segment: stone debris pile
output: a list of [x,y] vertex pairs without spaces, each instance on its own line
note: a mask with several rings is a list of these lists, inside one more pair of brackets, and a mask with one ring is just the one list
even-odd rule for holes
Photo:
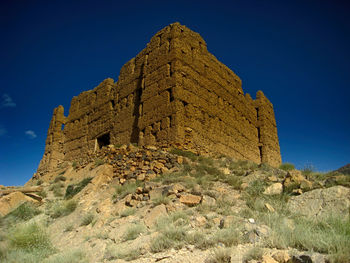
[[119,178],[119,183],[123,184],[127,181],[133,182],[134,181],[148,181],[153,179],[163,173],[178,170],[179,165],[183,163],[184,159],[183,157],[172,154],[167,151],[159,150],[155,147],[150,146],[148,147],[136,147],[131,144],[127,146],[123,145],[120,147],[116,147],[112,145],[105,147],[95,155],[95,165],[98,165],[102,163],[107,163],[113,166],[113,177]]

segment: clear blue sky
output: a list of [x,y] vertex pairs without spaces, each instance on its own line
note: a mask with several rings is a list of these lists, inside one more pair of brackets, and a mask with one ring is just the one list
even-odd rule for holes
[[36,170],[44,151],[46,135],[53,108],[62,104],[67,115],[71,98],[86,90],[92,89],[108,76],[117,79],[122,65],[143,49],[154,34],[167,25],[177,21],[200,33],[207,43],[209,51],[242,78],[243,89],[254,97],[257,90],[261,89],[274,104],[283,162],[293,162],[299,169],[310,163],[322,171],[334,170],[350,162],[350,7],[347,1],[218,1],[88,1],[8,1],[2,0],[0,4],[0,37],[0,185],[19,185],[28,181]]

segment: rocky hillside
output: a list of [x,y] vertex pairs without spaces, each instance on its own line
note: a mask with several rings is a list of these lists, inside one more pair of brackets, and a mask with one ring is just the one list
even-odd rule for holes
[[148,262],[263,262],[267,263],[306,262],[350,262],[350,178],[340,173],[318,173],[308,170],[302,171],[294,170],[292,164],[285,164],[278,169],[245,161],[236,161],[226,157],[212,158],[196,155],[190,152],[174,149],[166,151],[151,147],[139,148],[130,145],[121,147],[109,146],[90,158],[91,162],[82,164],[74,163],[65,163],[55,171],[40,178],[34,178],[22,188],[2,188],[0,203],[1,210],[0,253],[1,262]]
[[350,164],[348,164],[338,169],[337,172],[338,172],[345,175],[350,175]]

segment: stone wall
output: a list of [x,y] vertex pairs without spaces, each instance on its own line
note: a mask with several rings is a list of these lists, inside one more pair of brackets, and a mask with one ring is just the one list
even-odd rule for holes
[[68,117],[64,117],[62,105],[55,109],[48,133],[44,155],[37,172],[53,168],[63,160],[81,160],[105,144],[117,144],[138,143],[139,145],[174,146],[203,153],[207,152],[227,155],[239,159],[251,160],[257,163],[266,162],[275,166],[281,163],[276,124],[272,105],[260,90],[257,94],[257,99],[253,100],[249,94],[244,95],[239,77],[207,51],[206,43],[198,34],[176,22],[164,28],[155,35],[141,52],[122,67],[118,81],[107,79],[94,89],[82,93],[72,99]]

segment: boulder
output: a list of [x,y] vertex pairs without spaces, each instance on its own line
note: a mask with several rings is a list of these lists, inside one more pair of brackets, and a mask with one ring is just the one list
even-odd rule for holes
[[287,204],[288,209],[294,213],[299,213],[306,216],[311,217],[317,217],[331,215],[348,216],[350,207],[350,189],[342,186],[335,186],[330,188],[322,189],[318,189],[307,192],[300,195],[296,196],[290,198]]
[[201,196],[190,194],[185,194],[187,195],[182,195],[180,196],[180,200],[179,200],[180,202],[189,206],[193,206],[198,205],[201,201]]
[[167,213],[166,206],[163,204],[161,204],[148,211],[147,212],[144,218],[144,222],[147,227],[151,227],[157,221],[159,217],[167,215]]
[[15,209],[22,204],[26,202],[30,202],[34,203],[39,202],[27,196],[21,192],[14,192],[0,198],[0,217],[4,216],[11,212],[11,211]]
[[267,187],[263,193],[263,194],[268,195],[277,195],[282,193],[283,191],[283,185],[280,183],[275,183]]
[[214,198],[207,195],[204,195],[202,199],[202,204],[205,205],[210,206],[214,206],[216,204],[216,200]]

